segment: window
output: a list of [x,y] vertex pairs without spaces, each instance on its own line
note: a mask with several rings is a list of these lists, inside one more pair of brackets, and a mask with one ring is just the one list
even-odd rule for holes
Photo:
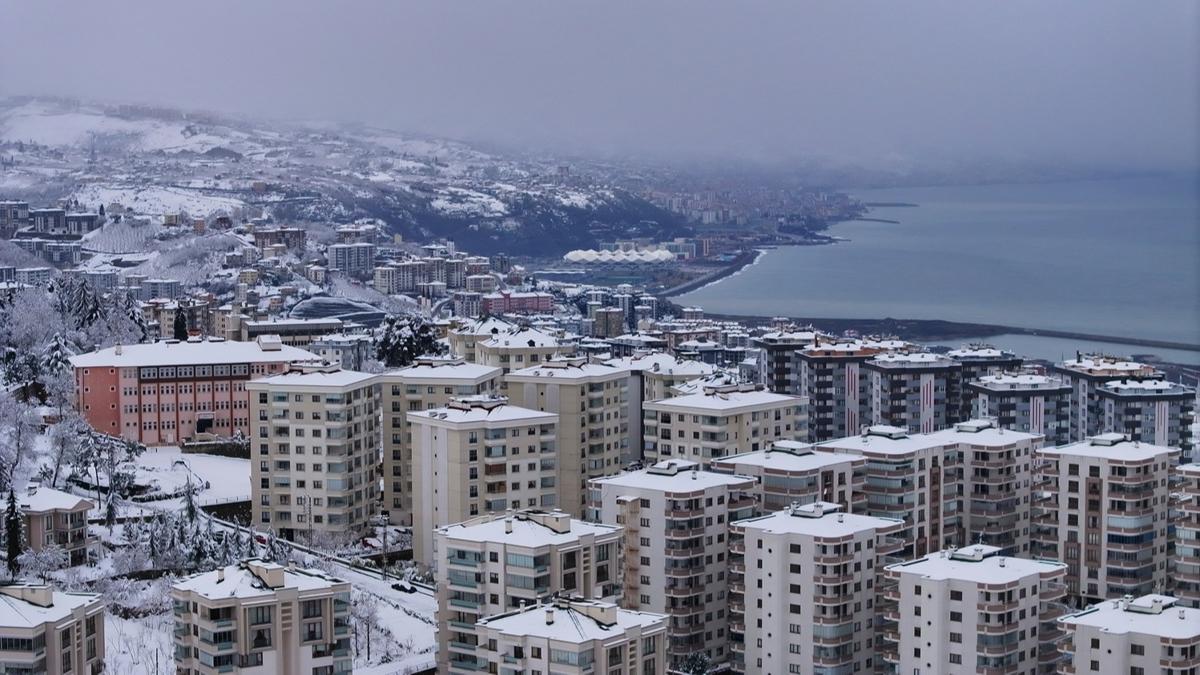
[[1144,655],[1144,646],[1139,644],[1131,644],[1130,649],[1130,655]]

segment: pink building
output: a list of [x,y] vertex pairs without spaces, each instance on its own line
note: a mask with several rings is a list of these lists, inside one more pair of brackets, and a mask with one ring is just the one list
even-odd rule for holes
[[482,311],[486,314],[521,313],[547,313],[553,310],[553,296],[547,293],[535,292],[517,292],[501,291],[487,294],[482,297]]
[[252,342],[194,339],[183,342],[170,340],[149,344],[121,345],[72,357],[80,410],[91,426],[99,431],[150,445],[176,444],[199,433],[231,436],[237,433],[249,435],[249,409],[245,381],[286,372],[294,362],[320,360],[308,351],[284,345],[274,336],[263,336]]

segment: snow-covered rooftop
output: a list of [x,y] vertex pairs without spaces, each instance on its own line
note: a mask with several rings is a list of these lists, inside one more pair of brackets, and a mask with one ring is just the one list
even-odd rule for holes
[[823,502],[816,502],[786,509],[770,514],[737,522],[737,526],[752,530],[761,530],[765,532],[777,534],[795,534],[823,538],[836,538],[848,536],[865,531],[883,530],[890,531],[903,527],[905,521],[898,519],[877,517],[860,514],[842,512],[838,504]]
[[488,316],[477,320],[454,331],[456,334],[487,337],[492,335],[494,330],[498,333],[506,333],[514,328],[513,324],[500,318],[492,316]]
[[495,424],[500,425],[521,424],[548,424],[557,422],[558,415],[507,404],[503,399],[497,399],[494,405],[466,405],[459,407],[445,407],[408,413],[408,419],[414,423],[426,421],[433,424],[460,425],[482,424],[486,425]]
[[479,343],[487,347],[506,348],[504,347],[527,348],[533,347],[542,348],[558,347],[561,342],[554,336],[535,329],[521,329],[519,330],[508,330],[494,335]]
[[38,513],[59,510],[73,510],[77,508],[91,508],[91,502],[83,497],[51,488],[31,485],[24,494],[19,497],[21,510]]
[[556,359],[539,365],[513,371],[507,376],[511,380],[521,380],[528,381],[532,378],[552,378],[562,380],[582,379],[598,377],[603,378],[609,378],[627,376],[629,371],[604,364],[594,363],[589,363],[581,359]]
[[589,534],[597,538],[618,537],[621,531],[619,526],[601,524],[570,518],[563,514],[560,518],[566,526],[556,529],[541,523],[537,517],[524,517],[519,513],[509,516],[488,517],[440,528],[439,532],[454,540],[484,543],[499,543],[526,548],[535,548],[545,546],[560,546],[572,543]]
[[1076,626],[1090,626],[1106,632],[1119,634],[1137,633],[1177,640],[1193,640],[1200,636],[1200,609],[1179,607],[1174,597],[1155,594],[1148,594],[1127,602],[1123,600],[1108,600],[1092,606],[1087,609],[1060,617],[1058,622]]
[[1005,373],[993,375],[984,375],[971,384],[997,391],[1010,390],[1069,388],[1068,384],[1057,378],[1045,375],[1026,373]]
[[711,464],[730,468],[736,471],[751,467],[791,473],[801,473],[819,470],[833,466],[849,464],[862,459],[845,454],[823,451],[810,445],[793,441],[777,441],[772,448],[713,459]]
[[605,362],[614,367],[635,371],[646,371],[666,375],[691,376],[697,377],[711,374],[717,371],[716,366],[695,360],[680,360],[670,354],[663,352],[657,352],[649,354],[611,359]]
[[[258,560],[251,561],[228,565],[208,572],[198,573],[182,579],[172,587],[179,591],[191,591],[207,599],[218,600],[229,598],[245,599],[272,595],[279,588],[295,589],[301,592],[328,589],[347,582],[314,569],[288,569],[277,564]],[[281,575],[282,585],[274,588],[269,585],[268,576]]]
[[1058,447],[1043,448],[1039,452],[1044,455],[1053,456],[1068,456],[1091,457],[1117,461],[1132,462],[1148,461],[1163,458],[1168,454],[1177,452],[1175,449],[1131,440],[1119,433],[1097,435],[1086,440]]
[[286,345],[278,345],[278,349],[264,349],[255,341],[231,341],[210,340],[206,341],[164,341],[148,344],[121,345],[70,357],[73,367],[140,367],[250,363],[267,362],[311,361],[315,358],[312,353],[302,349]]
[[369,384],[378,377],[373,374],[349,370],[337,370],[328,372],[298,372],[286,373],[258,379],[246,384],[247,388],[262,389],[278,387],[293,387],[309,389],[332,388],[338,389],[355,386],[364,386]]
[[1124,395],[1194,394],[1194,390],[1181,384],[1160,379],[1152,380],[1113,380],[1100,385],[1099,389],[1105,390]]
[[1110,376],[1119,377],[1125,375],[1145,376],[1157,372],[1153,366],[1118,358],[1099,355],[1083,355],[1074,359],[1066,360],[1057,365],[1061,368],[1089,375]]
[[1001,585],[1020,580],[1031,575],[1040,575],[1066,569],[1066,564],[1055,561],[1039,560],[999,555],[998,547],[975,544],[958,549],[949,549],[932,553],[922,558],[890,565],[886,569],[904,574],[915,574],[927,579],[940,580],[953,579],[988,585]]
[[431,360],[421,361],[409,367],[386,372],[382,376],[384,381],[395,379],[406,382],[411,381],[432,381],[455,380],[469,381],[473,382],[498,376],[503,372],[501,368],[458,360]]
[[917,368],[940,367],[953,367],[957,365],[954,361],[941,355],[928,352],[904,352],[900,353],[881,353],[867,362],[873,365],[890,368],[899,368],[912,367]]
[[[577,602],[541,606],[534,605],[481,620],[479,625],[498,631],[506,635],[520,637],[535,637],[568,644],[580,644],[595,641],[604,641],[623,636],[628,629],[641,627],[643,631],[658,626],[666,627],[666,615],[628,610],[609,605],[606,613],[612,623],[603,623],[592,616],[571,606]],[[600,607],[604,603],[592,602],[587,603]]]
[[591,482],[597,485],[610,485],[622,488],[646,489],[672,493],[688,493],[718,487],[725,487],[731,489],[748,489],[756,483],[754,477],[718,473],[701,470],[699,464],[689,460],[673,459],[661,461],[649,468],[607,477],[593,479]]
[[[69,617],[74,610],[101,601],[98,594],[60,592],[32,585],[19,585],[0,590],[0,627],[11,628],[33,628],[48,623],[57,623]],[[34,594],[48,594],[49,603],[45,605],[18,597],[25,588]]]
[[646,403],[644,407],[649,410],[662,411],[700,411],[724,414],[730,414],[767,407],[776,407],[800,404],[802,398],[759,389],[747,391],[737,390],[730,391],[725,388],[712,388],[696,393]]

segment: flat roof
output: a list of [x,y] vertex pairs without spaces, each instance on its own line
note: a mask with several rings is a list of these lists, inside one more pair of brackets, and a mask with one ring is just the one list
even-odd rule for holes
[[610,359],[605,364],[619,368],[636,371],[644,371],[667,375],[702,376],[711,374],[717,371],[717,366],[695,360],[681,360],[670,354],[663,352],[656,352],[651,354]]
[[[838,504],[820,502],[816,504],[808,504],[795,509],[789,508],[759,517],[736,521],[738,527],[762,531],[775,534],[793,534],[824,538],[839,538],[870,530],[897,529],[904,525],[904,521],[900,519],[876,517],[862,514],[840,512]],[[818,504],[822,509],[817,510]]]
[[717,390],[689,394],[645,403],[644,409],[665,411],[684,410],[698,410],[728,413],[768,406],[797,405],[803,400],[799,397],[776,393],[765,390],[723,392]]
[[22,627],[33,628],[48,623],[57,623],[69,617],[75,609],[99,601],[100,596],[96,594],[52,591],[51,596],[51,604],[46,607],[2,593],[0,593],[0,626],[17,628]]
[[478,343],[490,347],[512,347],[521,348],[542,347],[547,348],[560,346],[559,340],[550,334],[534,329],[502,331]]
[[[661,460],[651,468],[593,479],[589,482],[599,485],[611,485],[623,488],[650,489],[664,492],[681,493],[693,492],[721,486],[736,489],[751,486],[757,482],[754,477],[718,473],[702,470],[697,462],[681,459]],[[672,474],[657,472],[667,468],[674,463],[678,469],[678,473]]]
[[[574,644],[593,641],[603,641],[622,636],[628,629],[637,627],[648,628],[657,625],[666,626],[666,615],[615,608],[615,623],[610,625],[603,624],[583,612],[571,608],[548,605],[533,605],[511,612],[483,619],[477,623],[508,635],[539,638]],[[548,614],[554,618],[552,622],[547,621]]]
[[116,346],[70,357],[73,367],[145,367],[303,361],[310,361],[316,358],[311,352],[295,347],[280,344],[278,349],[263,350],[257,341],[163,341],[146,344],[121,345],[119,355]]
[[1091,439],[1057,447],[1042,448],[1039,452],[1046,455],[1090,457],[1129,462],[1150,461],[1175,452],[1172,448],[1127,440],[1115,440],[1124,437],[1118,434],[1104,434]]
[[446,363],[435,363],[421,363],[400,369],[392,370],[382,374],[383,380],[398,379],[405,381],[428,381],[459,380],[472,382],[499,376],[504,372],[501,368],[470,362]]
[[630,371],[604,364],[580,362],[550,361],[551,365],[543,364],[512,371],[507,376],[510,380],[551,379],[569,380],[574,379],[625,377]]
[[248,384],[248,389],[252,384],[255,388],[278,387],[292,387],[315,388],[325,387],[334,388],[343,388],[358,385],[366,385],[378,377],[374,374],[348,370],[338,370],[333,372],[287,373],[257,379]]
[[[475,522],[469,521],[439,528],[439,532],[454,540],[482,543],[499,543],[526,548],[536,548],[544,546],[569,544],[588,534],[598,537],[609,535],[619,535],[621,528],[615,525],[606,525],[570,518],[569,523],[569,531],[559,532],[528,517],[522,518],[515,514],[511,516],[498,516],[487,522]],[[507,528],[511,523],[511,533]]]
[[409,412],[408,419],[413,422],[426,421],[436,424],[458,425],[486,423],[506,424],[513,423],[545,424],[558,421],[556,414],[534,410],[505,403],[490,407],[472,406],[468,409],[445,407],[435,409]]
[[[1121,634],[1128,633],[1137,633],[1173,639],[1189,640],[1200,637],[1200,609],[1175,606],[1176,599],[1169,596],[1150,594],[1131,601],[1127,607],[1122,607],[1122,600],[1107,600],[1081,611],[1058,618],[1061,623],[1078,626],[1091,626],[1105,632]],[[1157,613],[1146,610],[1152,607],[1155,599],[1162,603],[1163,609]]]
[[[178,581],[172,588],[176,590],[194,592],[203,597],[214,600],[233,598],[245,599],[273,595],[278,589],[272,589],[244,563],[235,563],[216,570],[194,574]],[[259,565],[267,569],[283,569],[283,587],[303,591],[328,589],[337,584],[347,582],[315,569],[290,569],[271,562],[253,561],[253,565]]]
[[712,465],[727,465],[732,468],[739,466],[753,467],[798,473],[819,470],[830,466],[848,464],[862,458],[846,454],[826,451],[807,444],[791,442],[804,448],[788,448],[785,441],[775,442],[776,447],[713,459]]
[[[1062,562],[995,555],[996,548],[977,544],[956,549],[934,552],[922,558],[887,566],[887,570],[916,575],[935,580],[951,579],[991,585],[1008,584],[1026,577],[1060,569],[1065,570],[1067,566]],[[977,559],[967,558],[974,553],[983,554]]]

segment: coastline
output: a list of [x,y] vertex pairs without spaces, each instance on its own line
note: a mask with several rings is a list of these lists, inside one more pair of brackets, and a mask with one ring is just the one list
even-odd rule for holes
[[702,288],[737,274],[756,263],[766,254],[767,248],[758,248],[751,251],[743,253],[723,268],[658,293],[657,296],[665,299],[688,293]]

